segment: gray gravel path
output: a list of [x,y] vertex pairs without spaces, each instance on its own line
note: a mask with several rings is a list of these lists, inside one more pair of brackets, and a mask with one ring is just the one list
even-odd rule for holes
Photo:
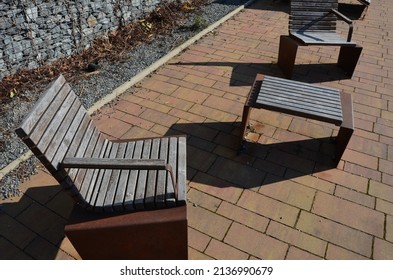
[[[182,23],[181,27],[164,36],[157,37],[152,43],[142,45],[130,52],[129,57],[126,61],[111,63],[100,62],[100,73],[79,81],[72,85],[77,93],[79,89],[83,89],[82,93],[80,97],[85,107],[88,108],[98,100],[110,93],[119,86],[187,40],[202,30],[192,30],[191,26],[193,25],[196,15],[192,15]],[[14,130],[31,108],[40,95],[33,92],[23,92],[10,103],[1,108],[0,117],[0,163],[0,170],[24,153],[28,150],[24,144],[20,141],[14,133]],[[18,186],[22,183],[25,178],[36,172],[36,166],[38,162],[34,157],[20,165],[17,169],[6,175],[0,182],[0,199],[11,197],[19,194]],[[207,26],[215,22],[238,7],[249,1],[245,0],[209,0],[209,4],[204,7],[197,15],[205,21]]]

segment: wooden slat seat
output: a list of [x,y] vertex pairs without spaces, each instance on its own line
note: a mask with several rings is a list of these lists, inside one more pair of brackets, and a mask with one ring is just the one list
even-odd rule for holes
[[245,135],[249,120],[250,113],[252,108],[269,110],[307,118],[333,124],[340,127],[339,131],[336,138],[336,152],[334,156],[335,163],[338,164],[354,131],[352,100],[350,94],[344,93],[334,88],[316,85],[258,74],[247,98],[243,111],[241,130],[239,145],[239,151],[242,151],[242,143]]
[[[285,75],[290,78],[294,67],[296,56],[298,46],[308,46],[312,45],[327,46],[340,46],[340,54],[338,60],[338,65],[351,77],[361,53],[362,47],[357,45],[352,39],[353,25],[352,21],[338,11],[338,0],[291,0],[289,22],[289,35],[282,35],[280,38],[280,43],[278,59],[278,64],[282,69]],[[349,26],[347,37],[345,38],[338,34],[336,30],[338,19],[345,21]]]
[[[138,252],[141,248],[149,250],[143,257],[152,259],[171,258],[187,258],[186,176],[186,136],[173,136],[153,138],[112,141],[107,139],[95,126],[93,121],[64,77],[60,75],[48,88],[25,118],[16,132],[48,170],[76,201],[75,214],[66,227],[65,231],[82,257],[89,258],[119,258],[132,259],[141,256]],[[148,240],[143,240],[145,235],[151,236],[158,234],[156,242],[152,243]],[[106,244],[99,254],[93,249],[96,243]],[[88,213],[99,215],[91,218]],[[176,234],[178,239],[169,239]],[[179,249],[169,251],[174,246]],[[119,242],[118,237],[125,239]]]
[[342,45],[354,46],[357,44],[353,42],[348,42],[346,39],[339,35],[335,32],[331,32],[309,31],[310,32],[304,31],[292,31],[290,34],[301,40],[304,44],[309,45],[323,45],[344,46]]
[[273,110],[306,117],[337,125],[341,125],[343,120],[342,115],[341,103],[339,90],[333,88],[308,84],[270,76],[265,76],[256,99],[255,102],[255,107],[260,106]]

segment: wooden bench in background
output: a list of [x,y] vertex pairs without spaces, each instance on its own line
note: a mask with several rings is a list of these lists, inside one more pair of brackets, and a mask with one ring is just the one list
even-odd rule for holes
[[182,136],[114,141],[110,141],[99,131],[64,77],[60,75],[58,79],[51,84],[16,131],[17,135],[21,138],[48,170],[77,202],[65,230],[67,236],[83,259],[187,259],[186,169],[186,137]]
[[[289,22],[289,35],[284,35],[280,36],[278,60],[278,64],[287,78],[291,78],[295,63],[297,51],[299,46],[310,46],[314,45],[325,46],[340,46],[340,50],[338,58],[338,66],[342,68],[349,77],[352,77],[363,48],[352,41],[353,24],[350,19],[338,12],[338,0],[291,0]],[[346,39],[336,32],[337,18],[342,20],[349,24],[349,30]]]

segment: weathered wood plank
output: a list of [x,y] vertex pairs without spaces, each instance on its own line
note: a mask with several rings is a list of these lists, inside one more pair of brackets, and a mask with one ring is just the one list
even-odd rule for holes
[[50,123],[43,133],[40,139],[37,144],[37,148],[46,153],[46,150],[50,143],[58,143],[63,139],[58,139],[55,137],[60,126],[62,125],[63,121],[71,108],[72,108],[73,104],[76,99],[76,96],[71,94],[66,97],[66,98],[63,103],[63,104],[56,113],[50,122]]
[[[139,172],[139,170],[132,170],[129,175],[125,199],[124,200],[124,206],[127,210],[130,209],[136,209],[135,204],[135,199],[136,189]],[[142,153],[143,144],[143,140],[138,140],[135,144],[134,154],[133,154],[132,158],[135,159],[141,159]]]
[[[76,148],[70,147],[69,152],[72,153],[76,153],[70,157],[83,157],[84,154],[87,148],[91,138],[94,134],[98,134],[99,132],[94,126],[92,122],[90,122],[90,123],[86,130],[85,130],[80,142]],[[68,174],[71,179],[71,180],[75,180],[78,170],[77,168],[73,168],[69,169]]]
[[[83,131],[87,128],[90,121],[91,121],[84,108],[80,107],[78,112],[69,127],[63,139],[54,155],[49,154],[48,158],[52,163],[53,166],[58,166],[59,162],[60,164],[67,153],[71,147],[78,147],[80,138],[74,138],[78,135],[83,135]],[[68,154],[73,156],[72,152]]]
[[55,98],[51,104],[43,114],[32,131],[30,135],[30,139],[35,143],[38,143],[47,128],[49,124],[52,120],[57,111],[61,108],[63,103],[71,89],[69,85],[68,84],[64,84],[64,85],[58,93]]
[[[140,210],[145,208],[145,197],[147,178],[147,170],[140,170],[138,176],[137,184],[136,189],[134,200],[134,204],[136,208],[136,209]],[[143,145],[142,158],[143,159],[147,159],[151,156],[150,155],[152,144],[152,140],[145,140]]]
[[178,140],[179,144],[178,145],[178,170],[177,181],[178,185],[177,202],[178,205],[182,205],[186,203],[186,191],[187,193],[186,184],[186,179],[187,181],[186,174],[187,167],[186,164],[186,138],[185,136],[181,136]]
[[[97,176],[93,176],[93,180],[91,180],[89,188],[89,195],[91,192],[91,195],[86,197],[86,200],[89,205],[88,208],[91,211],[95,210],[94,206],[100,191],[101,184],[104,178],[105,173],[106,169],[97,169],[98,174],[95,175]],[[112,148],[114,144],[111,142],[109,142],[104,153],[103,158],[108,158],[112,150]]]
[[29,113],[24,119],[21,124],[20,128],[16,129],[18,136],[22,138],[31,133],[31,130],[35,127],[37,123],[45,112],[52,101],[56,96],[58,92],[59,92],[66,82],[66,81],[61,74],[53,83],[51,83],[35,104]]
[[[76,188],[78,189],[81,195],[84,199],[85,201],[88,196],[89,190],[89,189],[91,182],[96,174],[97,173],[95,169],[80,169],[79,172],[85,172],[84,176],[83,177],[83,181],[75,181]],[[103,156],[105,149],[108,144],[108,140],[107,140],[101,135],[100,134],[94,146],[94,143],[91,145],[93,148],[91,152],[89,150],[89,156],[94,157],[98,157]]]
[[[119,185],[121,168],[123,169],[126,168],[131,165],[126,162],[122,162],[122,164],[115,166],[112,165],[114,164],[108,165],[114,168],[119,168],[112,171],[112,174],[110,179],[108,188],[103,205],[104,209],[104,212],[112,212],[116,209],[113,208],[115,196],[118,190],[118,188],[122,188],[125,189],[125,185]],[[127,143],[120,143],[119,146],[116,156],[117,163],[119,163],[119,161],[126,161],[130,159],[124,159],[125,154],[127,146]]]
[[[88,169],[83,182],[80,188],[80,192],[86,203],[89,202],[92,195],[93,194],[95,185],[97,182],[100,170],[98,169]],[[101,135],[100,134],[100,139],[97,146],[95,148],[93,155],[95,157],[103,158],[108,150],[110,150],[111,146],[111,142],[106,139]],[[102,146],[101,144],[102,141]]]
[[[129,175],[130,175],[130,170],[121,170],[120,172],[120,176],[118,184],[118,187],[115,196],[113,204],[113,207],[115,211],[122,211],[125,209],[124,206]],[[132,159],[133,154],[135,146],[135,142],[133,140],[132,142],[128,142],[127,145],[124,157],[126,159]],[[130,204],[129,205],[129,209],[133,209],[133,203],[132,203]]]
[[[157,181],[157,172],[158,168],[154,169],[156,170],[149,170],[147,176],[146,188],[145,195],[145,206],[148,210],[155,207],[155,196]],[[150,159],[156,160],[156,159],[161,162],[162,162],[162,169],[166,169],[165,168],[166,163],[165,160],[158,160],[159,156],[160,143],[160,139],[156,138],[152,140],[152,146],[151,150]]]
[[53,158],[61,145],[65,140],[65,137],[70,129],[74,119],[78,117],[78,113],[81,107],[81,105],[78,99],[75,99],[75,100],[72,106],[62,121],[61,124],[53,137],[53,139],[49,144],[45,151],[45,154],[49,161],[52,161]]
[[[172,168],[174,173],[174,177],[177,182],[177,154],[178,147],[177,138],[175,137],[170,137],[169,142],[168,159],[168,163]],[[167,180],[166,197],[165,201],[167,206],[171,207],[176,205],[175,189],[171,176],[167,176]]]
[[[163,170],[159,170],[157,176],[157,180],[156,195],[155,199],[156,207],[161,208],[165,207],[166,185],[168,172]],[[160,149],[159,158],[164,160],[167,161],[168,151],[169,142],[169,138],[162,138],[160,142]]]
[[[109,188],[114,187],[109,185],[112,174],[115,170],[111,169],[104,169],[104,174],[100,186],[96,186],[96,188],[100,188],[97,194],[97,198],[94,202],[94,208],[96,212],[103,212],[104,210],[104,204],[105,198],[108,192]],[[111,151],[108,158],[112,159],[116,157],[120,144],[118,143],[113,143]],[[93,205],[93,200],[92,203]]]

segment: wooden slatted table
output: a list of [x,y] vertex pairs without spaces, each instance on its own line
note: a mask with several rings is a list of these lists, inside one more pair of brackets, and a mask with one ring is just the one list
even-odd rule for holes
[[350,94],[344,93],[337,89],[329,87],[321,86],[258,74],[244,106],[242,120],[239,150],[241,150],[251,111],[252,108],[269,110],[307,118],[329,123],[333,124],[340,127],[336,140],[336,154],[333,159],[338,163],[352,135],[354,129],[352,99]]

